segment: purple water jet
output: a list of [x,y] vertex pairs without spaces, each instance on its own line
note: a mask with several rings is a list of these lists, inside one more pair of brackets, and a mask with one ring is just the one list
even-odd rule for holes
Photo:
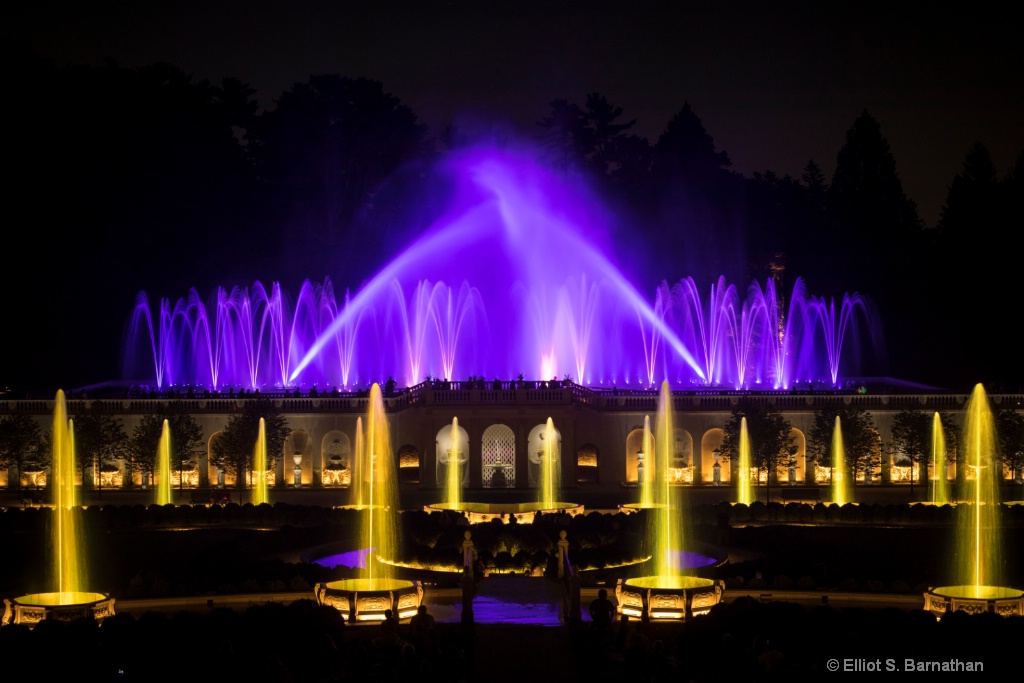
[[840,302],[811,296],[797,279],[785,309],[775,281],[741,287],[721,277],[704,294],[692,277],[659,286],[652,299],[642,295],[615,265],[616,250],[606,239],[606,222],[600,202],[589,192],[544,167],[529,156],[486,148],[455,155],[445,165],[456,186],[446,212],[357,291],[337,298],[331,280],[304,283],[293,302],[279,285],[218,290],[205,302],[195,290],[174,304],[164,298],[154,305],[140,292],[131,321],[126,376],[159,386],[192,385],[216,389],[302,386],[357,387],[392,376],[401,384],[415,385],[428,376],[451,380],[468,377],[570,377],[585,385],[649,387],[664,379],[677,388],[792,388],[796,382],[840,383],[840,364],[851,362],[848,337],[861,341],[861,323],[872,336],[877,330],[869,304],[859,294],[846,294]]

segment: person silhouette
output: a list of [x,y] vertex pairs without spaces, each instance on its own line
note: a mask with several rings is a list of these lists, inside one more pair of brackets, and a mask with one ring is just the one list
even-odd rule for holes
[[597,629],[603,631],[609,630],[612,622],[615,610],[614,604],[607,598],[607,590],[602,588],[598,592],[597,597],[590,603],[589,610],[593,626]]

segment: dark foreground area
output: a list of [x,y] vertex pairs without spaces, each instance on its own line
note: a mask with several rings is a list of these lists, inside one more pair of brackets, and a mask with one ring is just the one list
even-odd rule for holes
[[[342,578],[350,570],[324,568],[309,561],[309,550],[355,536],[357,516],[350,511],[304,506],[229,506],[219,507],[90,507],[84,516],[92,590],[108,592],[119,600],[201,597],[207,611],[120,613],[104,622],[44,622],[33,631],[21,626],[0,627],[0,680],[243,681],[540,681],[734,681],[833,680],[846,676],[906,673],[909,665],[926,677],[951,666],[957,673],[1005,680],[1017,667],[1024,619],[954,613],[937,622],[931,614],[907,607],[907,599],[947,577],[957,516],[954,510],[901,506],[859,506],[836,515],[817,505],[695,507],[692,537],[726,549],[730,562],[710,570],[732,590],[745,590],[758,598],[738,597],[685,624],[617,621],[605,633],[588,623],[552,627],[493,623],[468,626],[441,618],[441,608],[427,589],[426,605],[438,611],[438,624],[422,632],[406,622],[390,633],[378,625],[346,625],[338,612],[307,599],[231,610],[221,606],[220,596],[291,591],[312,598],[312,582]],[[556,518],[529,525],[472,527],[480,549],[493,563],[534,561],[534,545],[546,547],[560,528],[567,529],[571,556],[600,566],[636,542],[643,517],[593,513],[574,518]],[[0,517],[0,598],[47,589],[48,509],[7,509]],[[414,551],[444,555],[444,545],[462,538],[463,527],[417,513],[402,516]],[[876,597],[894,596],[890,606],[878,609],[770,601],[772,592],[799,591],[825,598],[834,591],[861,591]],[[1008,585],[1021,587],[1022,507],[1012,506],[1004,517],[1002,563]],[[611,573],[597,569],[583,574],[612,579]]]
[[874,674],[874,666],[884,675],[927,669],[920,680],[945,666],[973,680],[1008,679],[1020,654],[1013,645],[1024,639],[1024,619],[957,613],[947,615],[939,622],[923,611],[835,609],[827,606],[807,608],[789,603],[764,603],[744,597],[684,624],[617,621],[603,632],[588,622],[559,627],[441,624],[423,628],[406,623],[392,630],[378,624],[347,626],[336,611],[305,600],[290,604],[253,607],[242,613],[218,608],[205,613],[117,615],[99,625],[92,621],[44,622],[33,631],[19,625],[0,628],[0,659],[4,664],[4,680],[161,681],[335,682],[340,681],[430,681],[498,683],[509,681],[816,681]]
[[[280,504],[273,505],[179,506],[93,506],[84,510],[82,530],[88,565],[88,588],[121,599],[158,598],[311,591],[314,583],[352,577],[346,568],[329,569],[309,561],[322,552],[355,549],[359,532],[360,514],[350,510]],[[700,506],[693,508],[685,543],[729,561],[707,570],[708,577],[725,580],[729,589],[765,590],[854,591],[919,595],[930,586],[952,584],[958,510],[947,506],[863,505],[837,511],[820,505],[755,505],[749,506]],[[530,525],[477,524],[411,511],[401,514],[406,559],[427,565],[459,563],[464,530],[471,530],[477,552],[488,567],[500,571],[550,570],[560,530],[566,530],[573,564],[582,569],[583,585],[611,585],[618,576],[644,571],[642,565],[613,569],[643,554],[646,521],[643,516],[592,512],[576,517],[544,515]],[[51,590],[50,508],[8,508],[0,511],[0,546],[7,561],[0,562],[0,598]],[[1006,585],[1024,587],[1024,505],[1004,508],[1001,548],[996,547]],[[439,586],[443,577],[436,574],[408,576]]]

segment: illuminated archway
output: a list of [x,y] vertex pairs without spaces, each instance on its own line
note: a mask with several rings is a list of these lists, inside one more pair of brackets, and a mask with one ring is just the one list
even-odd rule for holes
[[494,424],[485,429],[481,440],[482,476],[484,488],[515,488],[515,435],[511,428],[503,424]]

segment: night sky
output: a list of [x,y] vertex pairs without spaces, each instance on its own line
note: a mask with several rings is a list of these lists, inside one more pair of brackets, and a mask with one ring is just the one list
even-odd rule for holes
[[670,118],[688,101],[739,173],[770,170],[798,177],[808,160],[815,159],[829,178],[845,131],[864,108],[879,121],[895,155],[906,192],[916,202],[927,226],[935,223],[950,182],[974,141],[987,145],[1000,172],[1004,174],[1024,145],[1024,65],[1018,43],[1024,14],[1018,3],[793,2],[462,2],[232,2],[48,2],[6,2],[5,14],[17,7],[13,29],[33,50],[62,64],[99,64],[108,58],[125,67],[166,61],[212,83],[231,75],[256,87],[265,106],[291,85],[319,72],[375,79],[412,108],[434,133],[466,113],[514,124],[533,134],[549,100],[562,97],[581,102],[587,92],[601,92],[637,121],[634,131],[654,142]]
[[59,65],[100,64],[109,59],[126,68],[167,61],[200,79],[240,78],[255,88],[264,108],[291,85],[321,73],[376,79],[416,113],[434,136],[464,116],[519,128],[531,136],[556,97],[582,102],[588,92],[599,92],[625,110],[624,118],[637,120],[633,131],[655,142],[672,116],[688,101],[737,173],[771,170],[796,177],[813,158],[830,179],[847,128],[866,109],[879,123],[891,147],[903,185],[927,227],[935,225],[949,185],[973,142],[986,144],[1001,176],[1024,149],[1024,59],[1020,47],[1021,3],[820,2],[804,3],[558,2],[225,2],[58,2],[4,2],[3,16],[8,45],[21,45]]

